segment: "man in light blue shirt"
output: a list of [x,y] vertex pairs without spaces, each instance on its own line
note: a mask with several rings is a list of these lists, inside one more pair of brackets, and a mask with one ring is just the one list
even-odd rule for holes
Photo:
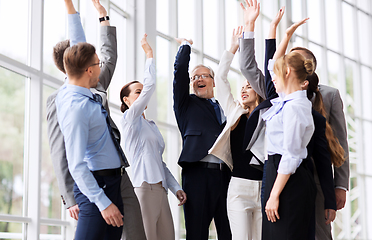
[[64,137],[69,170],[75,181],[74,191],[75,199],[79,206],[80,210],[75,239],[120,239],[123,225],[123,211],[120,191],[121,171],[121,161],[108,127],[106,121],[107,113],[102,106],[101,102],[96,100],[96,96],[88,89],[96,87],[99,80],[101,62],[100,62],[93,46],[87,43],[80,43],[68,48],[64,54],[64,65],[70,83],[64,85],[57,95],[55,102],[57,110],[58,122]]

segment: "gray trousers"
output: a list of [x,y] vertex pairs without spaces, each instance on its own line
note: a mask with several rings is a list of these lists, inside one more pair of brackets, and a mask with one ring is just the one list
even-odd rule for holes
[[133,186],[128,176],[127,172],[122,176],[121,187],[121,193],[123,202],[124,222],[122,240],[146,240],[146,237],[142,217],[140,206],[137,198],[135,194]]

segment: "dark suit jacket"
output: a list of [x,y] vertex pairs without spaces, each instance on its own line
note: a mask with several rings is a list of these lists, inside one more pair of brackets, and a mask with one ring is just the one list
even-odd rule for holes
[[220,125],[218,121],[213,107],[207,99],[200,98],[193,94],[189,94],[190,88],[190,80],[188,71],[189,65],[191,48],[187,44],[180,47],[175,60],[174,67],[173,96],[174,98],[174,111],[177,122],[183,141],[183,148],[178,163],[181,167],[185,167],[189,163],[197,162],[205,157],[212,146],[223,129],[224,124]]

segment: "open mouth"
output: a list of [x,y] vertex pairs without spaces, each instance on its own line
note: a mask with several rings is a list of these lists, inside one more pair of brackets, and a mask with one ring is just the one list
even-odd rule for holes
[[240,97],[243,99],[245,99],[249,97],[249,95],[245,95],[245,94]]
[[203,84],[201,84],[197,86],[199,87],[197,88],[203,88],[207,86]]

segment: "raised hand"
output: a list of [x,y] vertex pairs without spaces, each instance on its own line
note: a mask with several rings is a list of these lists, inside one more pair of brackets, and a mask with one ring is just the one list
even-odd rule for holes
[[254,31],[255,23],[260,11],[260,3],[257,3],[257,0],[245,0],[246,6],[248,7],[244,7],[243,3],[240,3],[241,6],[243,10],[244,21],[245,27],[244,31],[249,31],[253,32]]
[[175,38],[176,41],[180,44],[181,44],[185,41],[189,42],[192,46],[193,42],[193,40],[191,39],[179,38]]
[[92,2],[97,11],[99,15],[99,17],[103,17],[107,16],[107,12],[106,10],[101,4],[99,0],[92,0]]
[[283,6],[278,12],[271,22],[270,25],[270,27],[268,39],[275,39],[276,37],[276,31],[277,27],[283,16],[285,11],[285,6]]
[[242,38],[243,30],[243,26],[238,26],[238,28],[237,29],[233,29],[233,32],[231,40],[231,47],[229,51],[233,53],[234,55],[239,47],[239,38]]
[[305,23],[306,23],[306,21],[310,18],[306,18],[302,20],[293,24],[288,28],[287,27],[286,34],[289,37],[291,37],[297,28]]
[[148,59],[149,58],[153,58],[153,51],[151,47],[147,41],[147,34],[144,34],[143,38],[141,40],[141,45]]

